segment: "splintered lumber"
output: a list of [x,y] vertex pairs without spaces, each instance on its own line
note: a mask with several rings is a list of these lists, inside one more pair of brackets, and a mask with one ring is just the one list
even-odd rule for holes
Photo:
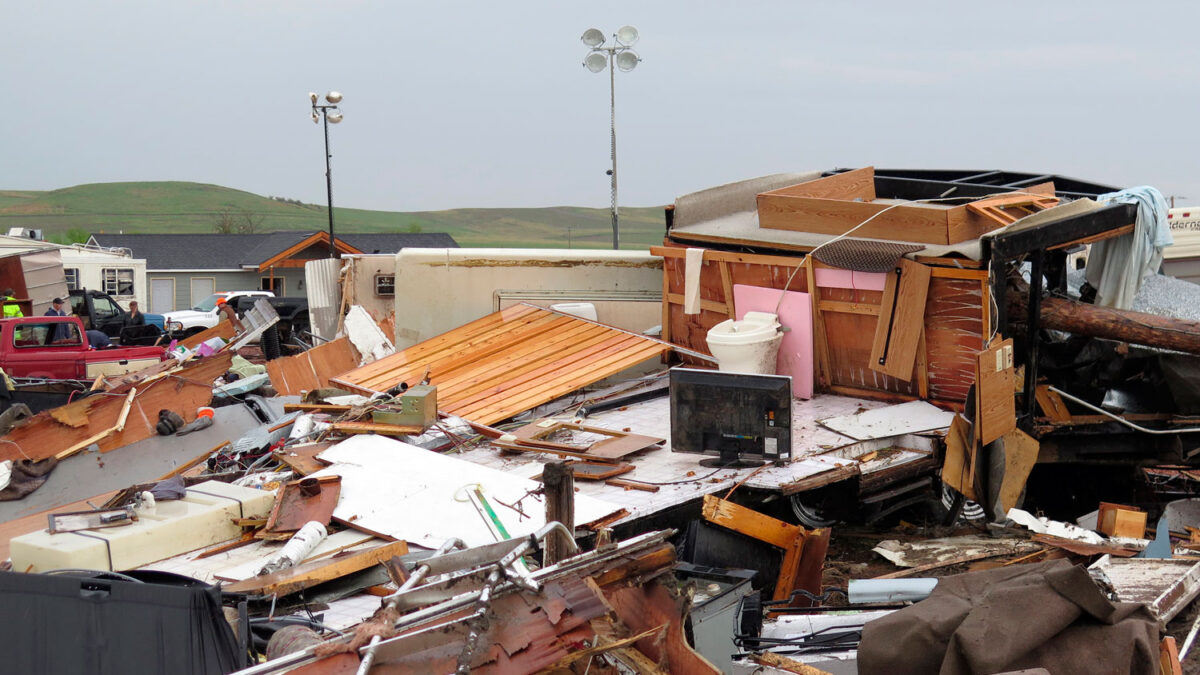
[[[815,593],[820,591],[821,568],[828,545],[829,529],[809,531],[799,525],[793,525],[712,495],[706,495],[703,500],[702,516],[707,521],[782,549],[784,553],[772,600],[779,601],[789,599],[793,591],[799,588]],[[817,544],[809,551],[806,543],[810,538]]]
[[418,425],[399,425],[368,422],[334,422],[331,426],[332,431],[348,434],[376,434],[390,436],[397,436],[418,435],[424,432],[425,427]]
[[[1039,312],[1043,328],[1066,331],[1073,334],[1120,341],[1135,344],[1179,351],[1200,355],[1200,322],[1165,317],[1129,310],[1123,310],[1082,303],[1055,297],[1042,298]],[[1024,306],[1025,300],[1017,294],[1011,294],[1019,297],[1010,309],[1010,316],[1021,317],[1028,315]]]
[[[208,377],[209,371],[223,363],[219,356],[197,362],[196,367],[188,367],[152,381],[148,380],[137,383],[136,393],[119,389],[108,394],[93,395],[66,405],[79,407],[77,413],[86,417],[86,426],[72,427],[61,424],[47,411],[40,412],[4,436],[5,443],[0,443],[0,460],[25,458],[36,460],[60,455],[64,458],[97,442],[101,452],[107,452],[155,435],[159,410],[170,409],[181,415],[186,423],[195,420],[199,407],[208,405],[212,399],[212,379]],[[227,355],[223,362],[228,365]]]
[[407,542],[397,541],[380,546],[327,559],[319,560],[265,575],[254,577],[222,587],[222,592],[283,596],[360,571],[393,557],[408,554]]
[[199,345],[214,337],[219,337],[226,341],[230,341],[234,337],[236,332],[233,324],[227,321],[220,321],[217,325],[195,334],[179,342],[179,344],[191,350],[195,350]]
[[[573,532],[575,525],[574,502],[574,476],[570,465],[563,461],[554,461],[546,464],[543,471],[542,479],[545,496],[545,523],[557,522],[563,525],[568,532]],[[543,566],[550,566],[570,556],[574,541],[563,541],[564,534],[553,531],[544,542],[543,551]]]
[[760,665],[802,675],[830,675],[830,673],[797,660],[768,651],[750,655],[750,659]]

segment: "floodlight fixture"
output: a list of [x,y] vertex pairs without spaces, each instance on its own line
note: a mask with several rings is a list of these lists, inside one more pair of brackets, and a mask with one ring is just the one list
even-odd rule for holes
[[329,124],[338,124],[343,120],[343,116],[337,104],[342,101],[343,95],[336,91],[329,91],[325,96],[325,104],[320,104],[318,94],[310,92],[309,96],[311,104],[313,123],[324,120],[324,133],[327,187],[328,209],[329,252],[331,258],[338,258],[335,240],[334,219],[332,197],[332,184],[331,155],[329,149]]
[[614,44],[605,47],[605,35],[597,29],[589,29],[582,34],[581,41],[591,50],[582,63],[591,73],[599,73],[607,67],[610,75],[610,127],[612,168],[605,172],[611,177],[613,248],[619,249],[616,134],[615,129],[615,69],[625,72],[632,71],[642,59],[631,48],[639,40],[639,32],[632,26],[623,26],[614,35]]
[[614,36],[617,42],[623,46],[630,47],[635,45],[639,38],[639,33],[635,27],[626,25],[620,28]]
[[590,72],[597,73],[605,69],[608,65],[608,56],[601,52],[591,52],[584,60],[583,64]]
[[600,30],[594,28],[590,28],[583,33],[581,37],[581,41],[590,48],[594,48],[603,44],[606,38]]
[[615,59],[616,67],[623,72],[628,72],[633,70],[641,60],[635,52],[631,50],[627,50],[616,54]]

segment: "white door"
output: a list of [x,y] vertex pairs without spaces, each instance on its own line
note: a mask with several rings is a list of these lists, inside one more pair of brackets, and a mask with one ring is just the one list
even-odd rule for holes
[[211,277],[202,277],[200,278],[190,278],[190,284],[191,308],[196,306],[200,302],[215,293],[215,279]]
[[165,278],[152,278],[150,281],[150,306],[148,311],[151,313],[163,313],[174,311],[174,283],[173,279]]

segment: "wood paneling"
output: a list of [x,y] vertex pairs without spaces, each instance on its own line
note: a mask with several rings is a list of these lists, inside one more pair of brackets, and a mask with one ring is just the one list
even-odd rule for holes
[[403,382],[413,385],[426,377],[438,388],[439,409],[488,426],[669,351],[667,344],[593,322],[563,315],[523,303],[492,314],[363,367],[332,377],[333,384],[366,393],[385,391]]
[[293,356],[275,359],[267,362],[267,370],[272,383],[279,395],[300,395],[304,392],[329,387],[329,378],[353,369],[358,363],[358,356],[348,338],[343,337]]
[[976,430],[981,444],[988,444],[1013,430],[1016,425],[1014,391],[1013,340],[1007,339],[996,343],[978,354],[976,361]]
[[983,312],[987,311],[983,303],[982,285],[976,281],[935,278],[931,279],[926,311],[926,348],[929,355],[928,364],[930,398],[935,400],[960,402],[966,399],[967,392],[974,380],[975,356],[983,347]]
[[924,323],[925,308],[931,272],[928,267],[902,258],[894,273],[889,273],[885,284],[868,365],[873,370],[907,381],[911,381]]

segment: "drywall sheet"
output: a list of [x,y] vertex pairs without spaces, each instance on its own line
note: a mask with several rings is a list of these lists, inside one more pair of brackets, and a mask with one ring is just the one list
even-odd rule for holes
[[[453,536],[460,538],[470,547],[495,541],[488,524],[469,498],[468,491],[477,485],[511,538],[533,533],[545,524],[545,506],[541,496],[529,494],[541,487],[540,483],[377,435],[360,435],[339,443],[317,456],[333,465],[311,476],[338,475],[342,477],[341,495],[333,516],[366,531],[391,536],[423,547],[436,548]],[[620,506],[577,494],[575,498],[576,525],[589,523],[620,511]]]
[[792,376],[793,397],[807,400],[812,398],[814,385],[813,364],[813,334],[811,296],[807,293],[736,284],[733,286],[736,318],[740,320],[750,311],[777,313],[781,324],[787,329],[781,342],[777,361],[776,374]]
[[857,290],[884,291],[887,275],[882,273],[861,272],[842,269],[826,268],[819,267],[813,271],[817,287],[850,289]]
[[944,411],[925,401],[914,401],[885,407],[852,415],[823,419],[818,422],[828,428],[857,440],[866,440],[946,428],[950,425],[954,417],[954,413]]

